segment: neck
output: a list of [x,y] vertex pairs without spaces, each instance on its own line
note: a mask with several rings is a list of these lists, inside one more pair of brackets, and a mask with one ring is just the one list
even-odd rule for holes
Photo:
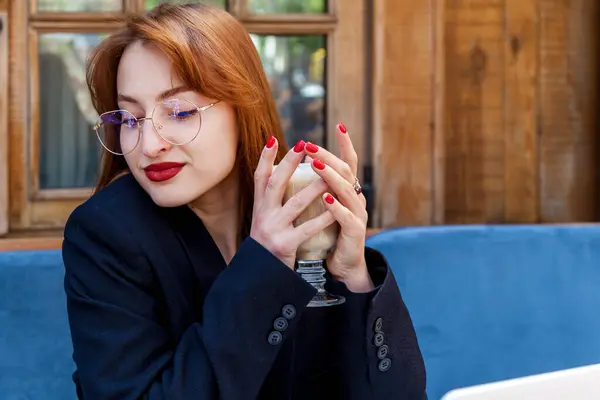
[[237,168],[234,168],[230,174],[220,183],[200,198],[189,204],[190,207],[194,212],[200,218],[218,247],[228,265],[237,250],[238,240],[238,233],[240,228],[239,211],[240,200],[239,195],[239,184]]

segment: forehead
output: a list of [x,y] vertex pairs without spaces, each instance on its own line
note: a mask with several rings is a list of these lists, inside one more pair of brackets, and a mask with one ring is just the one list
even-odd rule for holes
[[179,78],[173,73],[173,69],[170,60],[166,57],[154,46],[137,41],[128,46],[125,50],[119,63],[117,78],[117,89],[119,93],[123,93],[141,100],[152,100],[160,93],[166,90],[183,84]]

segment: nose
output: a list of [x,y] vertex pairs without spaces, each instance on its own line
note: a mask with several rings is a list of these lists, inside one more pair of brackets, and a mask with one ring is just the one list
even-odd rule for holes
[[172,146],[169,142],[165,141],[156,131],[153,125],[153,120],[146,119],[139,122],[142,124],[141,129],[141,135],[140,142],[144,156],[151,158],[155,158],[161,153],[169,150]]

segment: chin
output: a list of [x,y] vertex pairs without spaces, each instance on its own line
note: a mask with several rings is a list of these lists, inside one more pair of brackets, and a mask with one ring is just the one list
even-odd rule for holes
[[162,183],[157,183],[150,181],[143,173],[136,177],[136,178],[142,187],[148,194],[156,205],[167,208],[172,207],[177,207],[188,204],[195,200],[197,198],[203,194],[201,193],[191,192],[189,182],[187,186],[184,180],[177,182],[177,177],[176,177],[170,181]]
[[190,196],[179,196],[175,195],[167,190],[150,190],[146,192],[148,192],[154,203],[160,207],[168,208],[173,207],[178,207],[189,203],[194,199],[190,200],[188,197]]
[[192,202],[203,194],[203,192],[198,193],[197,191],[190,191],[190,186],[182,183],[184,182],[176,182],[160,185],[150,182],[146,182],[145,189],[152,199],[154,203],[161,207],[177,207],[188,204]]

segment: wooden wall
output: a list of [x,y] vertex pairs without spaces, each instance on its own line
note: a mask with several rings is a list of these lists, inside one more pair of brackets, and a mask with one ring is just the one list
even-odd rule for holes
[[598,83],[598,31],[600,2],[594,0],[374,0],[375,53],[374,88],[375,180],[379,189],[375,209],[376,226],[482,223],[530,223],[598,221],[600,212],[599,198]]

